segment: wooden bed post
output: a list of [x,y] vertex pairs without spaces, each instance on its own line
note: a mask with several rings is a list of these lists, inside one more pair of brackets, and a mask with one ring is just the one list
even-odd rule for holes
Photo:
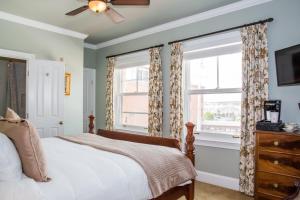
[[93,115],[90,115],[89,118],[89,131],[88,132],[92,134],[95,134],[94,126],[94,122],[95,118]]
[[[195,139],[193,130],[194,130],[195,125],[193,123],[189,122],[187,124],[186,122],[187,133],[186,138],[186,142],[185,146],[186,150],[186,155],[192,162],[195,167],[195,148],[194,143]],[[192,184],[189,185],[188,190],[188,194],[186,197],[187,200],[194,200],[195,182],[195,180],[192,180]]]
[[194,166],[195,164],[195,154],[194,152],[195,148],[194,143],[195,139],[194,135],[193,130],[195,126],[193,123],[189,122],[187,123],[186,124],[187,129],[186,142],[185,146],[186,150],[186,155],[192,162]]

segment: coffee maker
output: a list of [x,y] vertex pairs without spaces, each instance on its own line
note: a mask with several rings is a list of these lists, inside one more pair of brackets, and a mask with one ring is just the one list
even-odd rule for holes
[[265,121],[268,121],[272,123],[278,123],[280,122],[281,104],[281,100],[269,100],[264,102],[264,115]]
[[264,102],[264,120],[262,120],[256,123],[256,128],[257,130],[274,131],[281,131],[284,125],[280,119],[281,109],[281,100],[269,100]]

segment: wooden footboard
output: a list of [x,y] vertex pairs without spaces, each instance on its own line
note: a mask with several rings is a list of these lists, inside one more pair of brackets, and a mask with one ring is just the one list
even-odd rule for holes
[[[179,141],[177,139],[169,138],[157,137],[140,135],[129,133],[114,131],[110,131],[98,129],[97,135],[113,139],[122,140],[140,143],[147,144],[163,146],[180,149],[181,150]],[[187,200],[194,200],[194,180],[191,180],[191,183],[183,186],[178,186],[169,190],[160,196],[152,200],[176,200],[183,196],[185,196]],[[195,164],[195,158],[194,149],[195,151],[194,143],[195,139],[193,134],[194,124],[190,122],[186,123],[187,133],[185,147],[183,151],[188,158],[192,161],[193,165]],[[94,133],[94,117],[90,115],[90,122],[89,129],[90,127],[89,133]]]

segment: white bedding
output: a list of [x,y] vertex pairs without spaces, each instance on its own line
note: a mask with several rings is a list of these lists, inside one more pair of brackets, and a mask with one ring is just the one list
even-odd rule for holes
[[17,200],[21,199],[40,200],[119,200],[142,200],[151,199],[151,192],[148,186],[146,174],[140,165],[131,159],[124,156],[95,149],[91,147],[68,142],[57,138],[44,138],[42,142],[47,159],[49,176],[52,180],[46,183],[37,183],[28,178],[25,178],[17,184],[11,183],[0,183],[0,188],[1,200]]

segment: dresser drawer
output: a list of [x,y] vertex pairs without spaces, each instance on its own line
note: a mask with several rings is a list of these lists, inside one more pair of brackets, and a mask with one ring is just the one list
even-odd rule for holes
[[279,197],[274,196],[261,193],[257,193],[255,196],[255,200],[282,200],[285,198]]
[[295,191],[295,187],[294,185],[297,179],[295,178],[280,175],[262,172],[257,172],[256,175],[256,187],[257,189],[256,194],[261,194],[272,195],[280,198],[285,197],[291,194]]
[[294,176],[299,178],[300,176],[300,156],[296,156],[285,154],[276,153],[261,151],[258,152],[258,157],[257,170],[267,172],[276,173],[284,175]]
[[258,150],[270,151],[274,151],[284,153],[292,154],[296,155],[300,155],[300,136],[292,135],[279,134],[273,133],[275,134],[267,133],[259,133],[257,137],[258,146]]

